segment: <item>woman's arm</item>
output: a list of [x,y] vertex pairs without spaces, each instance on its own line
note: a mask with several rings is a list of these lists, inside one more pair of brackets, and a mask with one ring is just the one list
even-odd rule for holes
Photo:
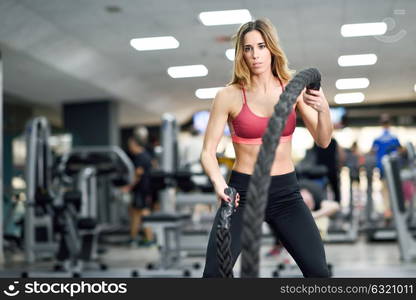
[[204,138],[203,147],[200,158],[205,172],[211,181],[218,196],[225,201],[228,201],[228,196],[224,195],[224,190],[227,186],[227,184],[221,173],[216,155],[216,151],[219,143],[223,135],[225,126],[227,122],[229,111],[230,113],[230,100],[228,94],[227,96],[229,87],[223,89],[218,92],[212,104],[208,123]]
[[333,129],[333,126],[330,115],[329,105],[321,88],[319,91],[315,90],[306,90],[311,94],[309,94],[304,90],[298,98],[297,103],[298,112],[299,111],[305,124],[315,141],[317,145],[323,148],[327,148],[330,143]]

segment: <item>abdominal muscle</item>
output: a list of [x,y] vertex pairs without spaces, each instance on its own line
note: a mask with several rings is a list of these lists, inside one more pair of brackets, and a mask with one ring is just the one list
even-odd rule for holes
[[[243,144],[233,143],[234,148],[236,157],[233,169],[238,172],[252,175],[254,168],[261,145]],[[289,141],[287,142],[279,143],[278,147],[275,154],[270,173],[271,176],[285,174],[295,171],[293,162],[291,158],[291,142]]]

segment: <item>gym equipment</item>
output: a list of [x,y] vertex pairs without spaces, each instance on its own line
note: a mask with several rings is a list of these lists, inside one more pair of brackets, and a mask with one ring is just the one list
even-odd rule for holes
[[187,192],[189,193],[178,192],[176,195],[176,205],[177,211],[192,213],[192,220],[183,227],[180,238],[181,248],[183,252],[185,252],[187,257],[205,257],[207,242],[215,215],[216,209],[199,215],[195,215],[194,212],[196,206],[201,204],[212,208],[216,208],[219,203],[215,193]]
[[[390,196],[390,200],[393,211],[395,227],[397,232],[398,242],[401,258],[403,261],[408,262],[416,260],[416,241],[411,232],[408,225],[408,218],[413,212],[413,206],[411,205],[407,209],[404,198],[402,186],[402,180],[411,180],[416,183],[416,171],[414,157],[410,151],[410,158],[413,158],[410,163],[409,169],[402,169],[400,165],[400,157],[394,153],[384,156],[382,162],[386,172],[386,176]],[[413,149],[410,145],[407,149]],[[413,196],[412,203],[415,199],[415,196]]]
[[[175,117],[166,113],[163,117],[161,130],[162,150],[160,156],[160,161],[161,169],[154,169],[151,173],[151,178],[152,190],[158,190],[161,201],[161,211],[152,213],[152,215],[143,217],[143,224],[151,226],[158,237],[157,241],[160,248],[161,255],[164,257],[164,253],[171,253],[172,255],[154,264],[153,269],[157,267],[168,269],[165,274],[170,274],[175,265],[179,265],[177,257],[178,249],[180,249],[181,257],[201,256],[205,255],[206,246],[205,242],[208,236],[214,216],[204,216],[205,222],[200,219],[191,219],[196,205],[201,204],[205,204],[211,206],[216,206],[218,201],[214,192],[211,184],[203,184],[192,181],[195,175],[202,176],[206,176],[203,172],[195,173],[195,170],[184,168],[178,169],[177,145],[177,130]],[[172,242],[166,247],[167,234]],[[179,242],[180,247],[177,246]]]
[[[97,261],[97,238],[100,231],[97,220],[97,178],[104,175],[112,179],[114,185],[123,185],[133,181],[134,170],[131,162],[120,148],[116,147],[77,148],[65,154],[56,170],[52,166],[51,150],[48,143],[49,135],[49,126],[45,117],[34,119],[28,123],[26,131],[27,149],[26,177],[27,187],[27,197],[25,215],[25,246],[26,262],[31,263],[40,258],[46,251],[50,258],[55,255],[59,263],[55,267],[55,271],[73,272],[73,276],[80,276],[85,263],[99,262],[100,269],[106,269],[106,265]],[[24,271],[22,277],[37,276],[35,272]]]
[[[28,122],[25,130],[27,154],[25,175],[26,179],[26,202],[24,224],[24,238],[25,258],[27,263],[31,264],[41,258],[53,258],[58,249],[59,244],[56,238],[56,234],[59,233],[61,238],[60,244],[67,243],[70,251],[77,251],[79,244],[70,240],[75,234],[73,227],[67,225],[73,221],[71,217],[67,215],[63,205],[58,205],[55,201],[60,195],[56,188],[52,187],[52,154],[49,145],[49,141],[50,131],[47,119],[43,117],[38,117]],[[28,272],[23,272],[22,276],[28,277]]]
[[396,240],[397,236],[396,231],[393,224],[390,221],[390,224],[386,224],[382,215],[377,213],[375,210],[373,200],[373,184],[374,170],[376,166],[376,161],[374,155],[368,154],[365,160],[365,166],[367,181],[367,198],[365,212],[366,217],[366,221],[362,229],[365,233],[368,242],[388,241],[392,241]]
[[[0,162],[0,195],[3,195],[4,192],[3,187],[3,132],[3,79],[3,69],[2,54],[0,50],[0,157],[2,158]],[[3,239],[3,237],[2,239],[4,233],[3,230],[3,226],[0,226],[0,264],[1,264],[5,263],[4,262]],[[0,216],[3,216],[3,199],[0,203]]]
[[[415,206],[416,198],[416,181],[414,176],[407,175],[407,182],[404,183],[403,190],[404,196],[408,198],[409,202],[409,214],[407,219],[407,223],[409,227],[414,234],[416,227],[415,221],[416,221],[415,215],[416,213],[416,204]],[[414,145],[410,141],[406,145],[406,149],[408,165],[408,170],[402,170],[402,173],[409,174],[411,171],[416,169],[416,154]]]
[[[148,269],[155,269],[155,274],[170,276],[171,272],[176,272],[173,268],[180,265],[181,254],[180,235],[185,225],[190,221],[191,217],[190,213],[180,213],[176,212],[176,193],[175,189],[176,185],[175,177],[180,175],[176,173],[178,165],[177,134],[178,130],[175,117],[168,113],[162,115],[161,138],[162,145],[161,162],[161,170],[158,171],[162,189],[159,195],[161,203],[161,211],[155,212],[147,216],[143,216],[142,221],[143,226],[150,226],[156,234],[162,260],[154,264],[148,265]],[[152,177],[152,182],[155,177],[155,171]],[[190,270],[185,270],[186,272],[188,274]]]
[[65,188],[63,207],[59,210],[64,216],[62,231],[66,233],[62,235],[58,257],[61,264],[55,267],[60,270],[65,269],[80,275],[83,270],[92,268],[92,263],[98,264],[101,270],[107,269],[107,265],[98,260],[98,237],[106,227],[112,225],[100,223],[98,216],[98,207],[106,205],[102,202],[98,205],[98,191],[102,188],[99,184],[101,178],[105,178],[104,182],[116,186],[123,186],[132,183],[134,179],[134,166],[123,150],[116,146],[97,146],[95,147],[77,147],[62,156],[58,169],[63,181],[67,184],[72,184],[72,191],[69,187]]
[[9,205],[4,206],[5,215],[4,224],[4,250],[13,252],[23,249],[23,234],[22,226],[24,223],[24,201],[22,195],[25,191],[23,189],[20,191],[14,189],[13,196]]
[[26,148],[27,153],[25,175],[26,187],[26,199],[24,225],[24,238],[25,258],[27,263],[32,263],[41,257],[52,257],[57,249],[57,244],[53,236],[53,201],[54,195],[52,191],[52,154],[48,142],[50,134],[49,124],[46,118],[42,117],[37,117],[27,123],[25,132]]
[[[177,124],[176,119],[172,114],[166,113],[162,115],[161,138],[162,153],[161,158],[161,170],[167,175],[174,173],[178,168],[178,149],[177,142],[178,128]],[[175,213],[175,200],[172,196],[175,192],[173,178],[170,176],[166,176],[165,181],[166,187],[160,192],[161,206],[161,211],[166,212]]]
[[[354,210],[353,203],[352,185],[350,181],[350,200],[348,212],[345,214],[339,211],[334,215],[329,218],[329,224],[327,232],[322,238],[325,243],[353,243],[357,241],[358,237],[358,218]],[[321,186],[322,190],[326,191],[328,180],[326,176],[328,171],[326,166],[322,165],[316,165],[314,161],[313,157],[305,157],[296,167],[296,173],[299,180],[305,179],[306,180],[310,180]],[[326,195],[325,191],[324,195]]]
[[354,207],[354,202],[353,183],[350,176],[349,187],[349,195],[350,197],[347,212],[338,211],[335,215],[330,217],[330,222],[327,235],[325,236],[324,241],[326,243],[354,243],[358,240],[359,222],[359,217],[357,212]]
[[[76,147],[69,152],[63,155],[58,167],[63,182],[70,183],[82,193],[82,199],[84,204],[82,207],[82,216],[96,218],[101,225],[103,232],[114,230],[117,225],[110,216],[119,204],[113,201],[105,202],[109,198],[102,195],[112,186],[118,187],[126,185],[134,180],[134,166],[130,159],[123,150],[116,146],[94,146],[92,147]],[[97,199],[100,199],[100,204],[97,206]]]

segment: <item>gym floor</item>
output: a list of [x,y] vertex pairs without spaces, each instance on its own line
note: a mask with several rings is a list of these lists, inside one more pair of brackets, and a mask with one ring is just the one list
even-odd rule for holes
[[[416,277],[416,263],[405,263],[400,260],[399,248],[396,242],[368,243],[363,236],[353,244],[325,244],[325,248],[328,262],[332,265],[333,277]],[[133,248],[129,246],[110,246],[102,256],[102,260],[109,266],[107,271],[90,270],[83,272],[82,277],[131,277],[132,270],[138,270],[143,277],[151,276],[176,277],[181,277],[181,271],[187,266],[191,273],[191,277],[201,277],[204,261],[203,257],[181,258],[181,268],[173,267],[171,272],[167,271],[161,275],[156,272],[149,271],[146,276],[146,265],[156,262],[161,258],[156,246]],[[9,254],[8,263],[0,273],[0,277],[20,277],[23,271],[34,270],[30,277],[67,277],[71,274],[51,273],[51,261],[38,262],[27,268],[23,261],[23,253]],[[273,272],[283,260],[284,254],[279,257],[273,256],[269,257],[265,256],[271,246],[271,239],[265,239],[261,248],[260,277],[272,277]],[[295,265],[280,272],[280,277],[300,277],[301,273]],[[234,273],[237,278],[240,272],[240,260],[238,260],[234,269]],[[191,267],[198,262],[202,268],[196,269]]]
[[[416,263],[409,264],[400,261],[399,249],[396,242],[370,243],[368,244],[363,237],[353,244],[325,244],[325,248],[328,262],[333,265],[333,269],[334,277],[412,277],[416,276]],[[144,268],[148,262],[156,261],[159,255],[156,246],[149,249],[144,248],[132,249],[125,247],[112,248],[105,256],[104,260],[113,268]],[[265,240],[261,250],[261,263],[260,267],[261,277],[271,277],[273,271],[282,260],[275,256],[269,257],[265,256],[271,246],[271,240]],[[204,264],[204,258],[184,258],[181,264],[190,266],[199,261],[202,267]],[[295,267],[290,271],[282,272],[282,276],[301,276],[299,269]],[[234,269],[235,276],[238,277],[240,272],[240,261],[238,260]],[[192,277],[202,277],[202,269],[198,270],[192,270]]]
[[[401,261],[399,247],[397,242],[368,242],[364,233],[360,234],[358,240],[354,243],[325,243],[325,249],[328,263],[332,266],[333,277],[416,277],[416,262],[410,263]],[[187,255],[184,251],[178,265],[165,270],[148,270],[147,265],[160,263],[161,255],[156,245],[145,247],[132,246],[122,243],[104,244],[105,251],[100,258],[109,267],[104,272],[97,267],[82,272],[82,277],[131,277],[134,270],[138,271],[141,277],[183,277],[183,270],[190,270],[190,277],[198,278],[202,277],[204,262],[204,257]],[[19,251],[11,252],[6,252],[6,264],[0,272],[0,277],[21,277],[22,272],[29,271],[29,277],[72,277],[74,274],[53,272],[54,261],[48,260],[37,262],[29,266],[24,263],[24,253]],[[273,239],[267,235],[262,239],[260,270],[260,278],[273,277],[274,270],[279,270],[279,277],[302,277],[301,272],[285,251],[277,256],[266,256],[267,252],[271,249]],[[355,212],[362,216],[365,205],[365,196],[366,183],[363,179],[360,190],[354,189],[355,205]],[[342,206],[344,210],[348,207],[349,189],[345,171],[341,173]],[[382,201],[379,183],[375,177],[373,198],[376,210],[382,210]],[[191,245],[197,245],[202,248],[206,245],[207,237],[199,236],[193,240]],[[234,276],[239,277],[240,271],[240,258],[234,268]],[[278,269],[279,264],[285,264],[286,268],[282,270]],[[195,264],[200,266],[197,270]],[[118,241],[117,237],[113,240]]]

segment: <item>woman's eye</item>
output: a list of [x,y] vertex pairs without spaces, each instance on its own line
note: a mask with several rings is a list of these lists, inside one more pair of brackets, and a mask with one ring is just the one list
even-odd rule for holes
[[250,47],[246,47],[245,49],[244,47],[244,51],[247,52],[251,50],[251,48]]
[[260,45],[259,48],[261,49],[265,48],[265,45]]

